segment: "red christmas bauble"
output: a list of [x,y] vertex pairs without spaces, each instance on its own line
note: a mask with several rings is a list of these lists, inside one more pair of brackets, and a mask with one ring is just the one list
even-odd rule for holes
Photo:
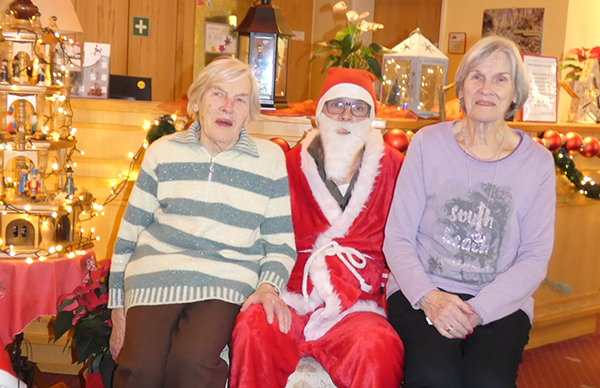
[[570,132],[565,135],[565,147],[571,154],[576,153],[580,151],[583,144],[583,140],[580,134],[575,132]]
[[560,135],[557,131],[553,130],[548,130],[544,132],[543,137],[547,142],[548,147],[547,147],[551,152],[555,152],[556,151],[560,148],[562,144],[562,140]]
[[384,141],[390,146],[396,149],[401,152],[405,152],[407,150],[409,143],[409,139],[405,131],[398,129],[392,129],[387,131],[383,137]]
[[284,139],[283,138],[275,137],[276,138],[272,138],[269,140],[280,146],[284,153],[286,153],[291,149],[288,142]]
[[600,145],[598,141],[595,137],[591,136],[588,136],[583,139],[583,145],[580,152],[584,157],[592,157],[597,155],[600,149]]
[[547,145],[548,144],[546,140],[538,137],[532,137],[532,141],[533,140],[546,148],[548,148]]

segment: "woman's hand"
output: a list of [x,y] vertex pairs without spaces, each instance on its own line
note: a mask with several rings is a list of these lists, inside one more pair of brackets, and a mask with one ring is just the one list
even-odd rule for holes
[[465,302],[461,300],[458,296],[437,290],[433,290],[421,298],[418,303],[419,306],[424,312],[427,317],[441,335],[447,338],[463,338],[472,333],[473,329],[480,323],[480,318],[470,306]]
[[109,343],[110,347],[110,352],[113,358],[116,362],[119,355],[122,349],[124,341],[126,324],[126,320],[123,308],[116,308],[111,311],[112,330]]
[[241,307],[240,312],[244,312],[252,305],[258,303],[262,304],[264,310],[266,315],[267,322],[271,325],[274,321],[274,315],[277,317],[279,329],[282,333],[287,334],[291,327],[292,315],[287,305],[280,298],[274,286],[267,283],[262,283],[255,292],[248,297]]

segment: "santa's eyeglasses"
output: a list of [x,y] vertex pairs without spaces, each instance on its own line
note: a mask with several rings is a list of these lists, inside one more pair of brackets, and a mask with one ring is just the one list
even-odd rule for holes
[[324,103],[326,109],[328,113],[337,115],[339,114],[343,114],[347,107],[350,107],[350,111],[353,116],[360,118],[367,117],[370,113],[371,106],[364,102],[357,102],[351,103],[338,100],[329,100]]

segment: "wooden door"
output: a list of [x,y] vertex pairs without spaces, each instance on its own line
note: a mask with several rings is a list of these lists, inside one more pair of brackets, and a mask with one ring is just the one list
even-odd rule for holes
[[442,0],[375,0],[374,19],[375,21],[384,25],[384,29],[374,32],[373,41],[391,49],[408,37],[413,30],[420,28],[421,34],[435,44],[439,42],[439,37],[441,17]]
[[[90,42],[107,43],[111,45],[111,74],[150,77],[152,81],[152,101],[172,101],[179,97],[191,82],[191,73],[193,50],[193,26],[195,1],[191,0],[176,0],[172,1],[156,0],[72,0],[85,33],[76,35],[76,40],[80,42]],[[150,18],[149,37],[133,36],[133,16]]]

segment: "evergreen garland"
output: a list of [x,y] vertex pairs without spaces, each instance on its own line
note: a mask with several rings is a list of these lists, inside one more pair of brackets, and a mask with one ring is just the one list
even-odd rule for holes
[[163,136],[176,132],[173,119],[170,115],[164,115],[155,120],[159,123],[152,126],[148,132],[146,139],[149,145]]
[[555,164],[568,179],[572,182],[582,195],[592,199],[600,200],[600,186],[590,179],[586,179],[580,171],[576,169],[576,167],[569,153],[563,144],[553,155]]

